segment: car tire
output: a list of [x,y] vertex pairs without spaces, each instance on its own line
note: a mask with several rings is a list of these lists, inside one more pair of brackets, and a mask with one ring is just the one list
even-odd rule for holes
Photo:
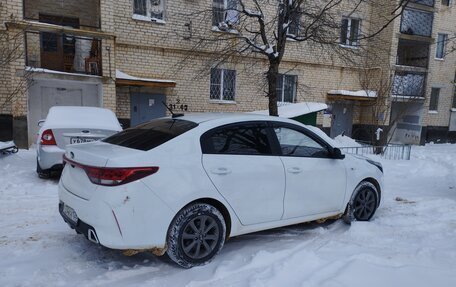
[[377,209],[378,205],[378,201],[379,197],[377,188],[371,182],[363,181],[356,187],[353,193],[352,197],[350,201],[347,205],[345,212],[342,218],[347,224],[349,224],[354,221],[369,221],[374,215]]
[[223,246],[226,238],[226,225],[222,214],[214,206],[203,203],[195,203],[185,207],[176,215],[171,224],[168,231],[167,242],[167,254],[172,261],[184,268],[189,268],[204,265],[208,263],[216,256]]
[[51,171],[49,170],[43,170],[40,166],[37,158],[37,162],[36,165],[37,163],[36,171],[39,177],[43,179],[49,179],[51,176]]

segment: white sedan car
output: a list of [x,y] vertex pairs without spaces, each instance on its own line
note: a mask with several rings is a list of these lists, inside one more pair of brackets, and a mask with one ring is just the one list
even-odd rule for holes
[[102,139],[121,131],[122,129],[114,113],[107,109],[92,107],[57,106],[50,108],[46,120],[40,122],[41,127],[38,133],[37,140],[37,172],[40,177],[47,178],[54,172],[60,171],[63,166],[63,156],[66,146],[70,144],[94,141]]
[[178,117],[157,119],[134,128],[130,128],[98,142],[68,146],[65,155],[66,164],[59,184],[60,212],[64,220],[79,233],[83,233],[89,240],[109,248],[135,252],[149,250],[158,255],[168,254],[173,261],[185,268],[206,264],[218,253],[228,238],[257,231],[321,219],[342,216],[347,221],[355,220],[366,221],[371,219],[380,203],[383,171],[381,164],[366,159],[343,155],[320,130],[287,119],[249,114],[192,114]]

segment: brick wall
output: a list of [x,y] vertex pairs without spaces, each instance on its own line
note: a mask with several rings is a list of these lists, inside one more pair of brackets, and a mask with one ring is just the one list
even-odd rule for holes
[[[435,59],[437,44],[435,43],[431,46],[430,57],[429,73],[427,81],[426,98],[424,112],[424,126],[435,126],[448,127],[450,118],[450,110],[452,106],[454,87],[454,81],[456,69],[456,52],[447,54],[443,60]],[[444,33],[448,34],[450,39],[454,37],[456,33],[456,5],[453,3],[450,7],[442,6],[440,1],[436,1],[436,11],[434,21],[433,37],[437,43],[438,33]],[[438,104],[437,113],[429,112],[429,103],[432,87],[441,88]],[[447,53],[456,42],[454,39],[447,47]]]
[[42,14],[67,17],[72,18],[79,18],[79,24],[82,26],[99,27],[100,19],[100,4],[99,0],[67,0],[63,1],[49,0],[24,0],[25,6],[25,18],[28,19],[38,20],[40,12]]

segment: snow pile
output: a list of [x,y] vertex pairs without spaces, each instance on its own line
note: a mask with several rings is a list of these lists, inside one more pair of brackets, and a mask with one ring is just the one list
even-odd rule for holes
[[376,91],[366,90],[355,91],[341,90],[331,90],[327,93],[330,95],[340,95],[344,96],[361,97],[375,98],[377,97],[377,93]]
[[361,147],[362,145],[351,138],[347,136],[343,135],[338,135],[338,136],[334,138],[334,140],[337,144],[338,147]]
[[6,149],[9,148],[15,147],[15,143],[12,141],[4,142],[0,141],[0,150]]
[[354,222],[350,227],[339,221],[323,224],[302,224],[265,231],[230,239],[217,257],[208,265],[187,270],[176,267],[165,258],[159,258],[147,253],[125,258],[120,252],[106,249],[95,245],[68,228],[58,213],[57,181],[39,179],[35,173],[35,150],[25,151],[0,159],[0,276],[0,286],[189,286],[304,286],[315,287],[319,286],[382,287],[388,286],[439,287],[456,287],[456,145],[429,145],[425,147],[413,147],[411,161],[382,161],[385,169],[385,183],[382,198],[382,205],[371,222]]

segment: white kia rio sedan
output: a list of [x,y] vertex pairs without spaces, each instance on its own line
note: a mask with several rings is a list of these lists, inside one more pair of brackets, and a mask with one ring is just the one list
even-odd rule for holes
[[37,165],[36,170],[39,176],[43,178],[48,178],[54,173],[61,171],[63,165],[62,158],[66,146],[71,144],[96,141],[114,134],[122,130],[122,128],[113,112],[107,109],[92,107],[66,106],[56,106],[50,108],[46,120],[39,121],[40,129],[37,136]]
[[249,114],[192,114],[179,117],[158,119],[120,132],[101,141],[68,146],[64,156],[66,164],[59,184],[60,212],[65,221],[79,233],[83,233],[89,240],[109,248],[135,252],[148,250],[158,255],[168,254],[173,261],[185,268],[208,263],[221,249],[228,238],[257,231],[332,217],[342,217],[347,221],[355,220],[366,221],[371,219],[380,203],[383,171],[380,164],[367,159],[344,155],[322,131],[287,119]]

